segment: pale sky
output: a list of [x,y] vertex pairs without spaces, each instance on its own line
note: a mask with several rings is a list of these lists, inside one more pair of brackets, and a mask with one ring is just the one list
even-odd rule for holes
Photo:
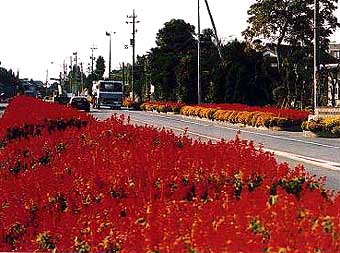
[[[0,56],[1,66],[14,71],[20,70],[20,76],[44,81],[46,77],[46,70],[49,69],[49,77],[58,77],[64,60],[69,64],[72,53],[78,51],[79,61],[84,63],[84,69],[90,61],[91,50],[90,49],[93,44],[99,48],[94,51],[96,57],[100,55],[104,56],[106,63],[106,69],[108,69],[109,50],[109,37],[105,36],[106,31],[117,32],[112,37],[112,69],[117,68],[121,62],[132,62],[132,48],[124,49],[124,45],[129,43],[133,26],[124,23],[128,20],[126,16],[131,15],[134,8],[140,22],[137,26],[136,43],[136,53],[140,55],[144,54],[151,48],[155,46],[155,38],[158,31],[168,21],[173,18],[183,19],[193,25],[197,25],[197,0],[120,0],[33,0],[0,0],[1,11],[0,18]],[[219,35],[227,40],[235,36],[241,38],[240,33],[247,27],[247,10],[254,0],[209,0],[210,7],[213,14]],[[201,0],[201,28],[211,28],[210,20],[203,0]],[[340,42],[339,30],[333,39]]]

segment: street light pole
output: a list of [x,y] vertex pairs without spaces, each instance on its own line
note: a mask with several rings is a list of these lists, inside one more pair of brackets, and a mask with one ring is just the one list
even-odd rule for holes
[[[106,32],[106,36],[109,36],[109,72],[108,77],[110,81],[111,73],[111,38],[112,32]],[[114,31],[113,33],[115,33]]]
[[197,42],[198,56],[197,69],[198,73],[197,78],[198,78],[197,82],[197,86],[198,92],[197,90],[198,100],[198,104],[201,104],[201,89],[200,74],[201,70],[200,61],[201,54],[200,43],[200,35],[201,31],[200,24],[200,0],[198,0],[198,25]]
[[319,71],[319,40],[318,35],[319,37],[318,29],[319,29],[318,25],[319,7],[319,0],[314,0],[314,82],[313,87],[314,93],[313,91],[314,97],[314,114],[316,114],[317,104],[317,87]]

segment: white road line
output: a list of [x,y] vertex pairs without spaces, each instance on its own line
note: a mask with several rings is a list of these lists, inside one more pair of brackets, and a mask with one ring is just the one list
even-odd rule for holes
[[[176,119],[169,116],[160,115],[155,113],[156,114],[152,114],[153,115],[156,117],[164,118],[172,120],[180,121],[181,122],[188,123],[200,126],[202,126],[207,127],[212,125],[208,124],[204,124],[190,121],[181,119]],[[151,115],[151,111],[150,113]]]
[[[298,142],[306,144],[314,145],[329,148],[340,149],[340,147],[336,146],[319,143],[310,141],[296,139],[287,137],[272,135],[271,134],[259,133],[246,130],[238,130],[241,132],[257,135],[262,136],[279,139],[284,140],[292,141],[294,142]],[[235,130],[236,132],[236,129],[228,127],[218,127],[230,130]]]
[[[310,157],[294,154],[282,151],[275,150],[269,149],[263,149],[263,151],[273,153],[278,156],[286,158],[300,162],[304,162],[304,163],[313,165],[319,167],[334,171],[340,171],[340,163],[318,159]],[[177,131],[185,132],[185,131],[189,134],[208,139],[216,141],[221,141],[221,139],[211,136],[201,134],[190,131],[189,130],[187,131],[183,129],[170,126],[172,127],[166,127]],[[134,122],[138,122],[143,123],[147,125],[150,125],[150,123],[145,121],[133,119],[130,121]]]
[[[289,141],[302,143],[312,145],[328,148],[340,149],[340,147],[338,146],[329,145],[311,141],[296,139],[288,137],[272,135],[271,134],[261,133],[250,131],[249,130],[237,129],[225,126],[220,126],[216,124],[209,124],[211,125],[206,124],[202,124],[194,122],[181,119],[176,119],[177,121],[181,121],[181,122],[193,124],[203,126],[213,126],[218,128],[236,131],[238,131],[250,134],[261,136],[268,137],[276,139],[287,140]],[[173,118],[159,115],[154,115],[157,117],[162,117],[170,119],[174,119]]]

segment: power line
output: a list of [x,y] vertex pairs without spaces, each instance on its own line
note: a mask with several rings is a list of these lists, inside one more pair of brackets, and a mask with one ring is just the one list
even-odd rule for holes
[[220,58],[222,62],[223,65],[224,63],[223,56],[221,46],[221,42],[219,38],[217,33],[217,29],[209,6],[208,0],[205,0],[206,7],[209,15],[214,32],[214,36],[217,44],[217,47]]

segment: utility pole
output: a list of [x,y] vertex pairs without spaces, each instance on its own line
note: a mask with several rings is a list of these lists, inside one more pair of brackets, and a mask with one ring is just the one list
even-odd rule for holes
[[99,49],[93,44],[91,48],[91,53],[92,51],[91,55],[90,60],[91,58],[91,74],[95,73],[94,72],[94,62],[95,58],[93,54],[94,50]]
[[197,42],[198,56],[197,67],[198,73],[197,78],[198,78],[197,82],[197,86],[198,92],[197,90],[198,100],[198,104],[201,104],[201,89],[200,74],[201,70],[200,61],[201,54],[200,43],[201,28],[200,27],[200,0],[198,0],[198,25]]
[[134,101],[134,82],[135,70],[134,72],[135,64],[135,34],[137,31],[135,27],[137,22],[138,23],[141,21],[136,21],[137,16],[135,14],[135,9],[133,9],[133,14],[129,16],[128,14],[127,17],[128,18],[133,20],[131,21],[126,21],[127,24],[132,24],[132,34],[133,38],[131,39],[130,44],[132,47],[132,84],[131,82],[132,88],[132,98]]
[[317,102],[317,87],[319,76],[319,29],[319,4],[319,0],[314,0],[314,83],[313,87],[314,93],[313,91],[314,97],[314,114],[316,114]]

